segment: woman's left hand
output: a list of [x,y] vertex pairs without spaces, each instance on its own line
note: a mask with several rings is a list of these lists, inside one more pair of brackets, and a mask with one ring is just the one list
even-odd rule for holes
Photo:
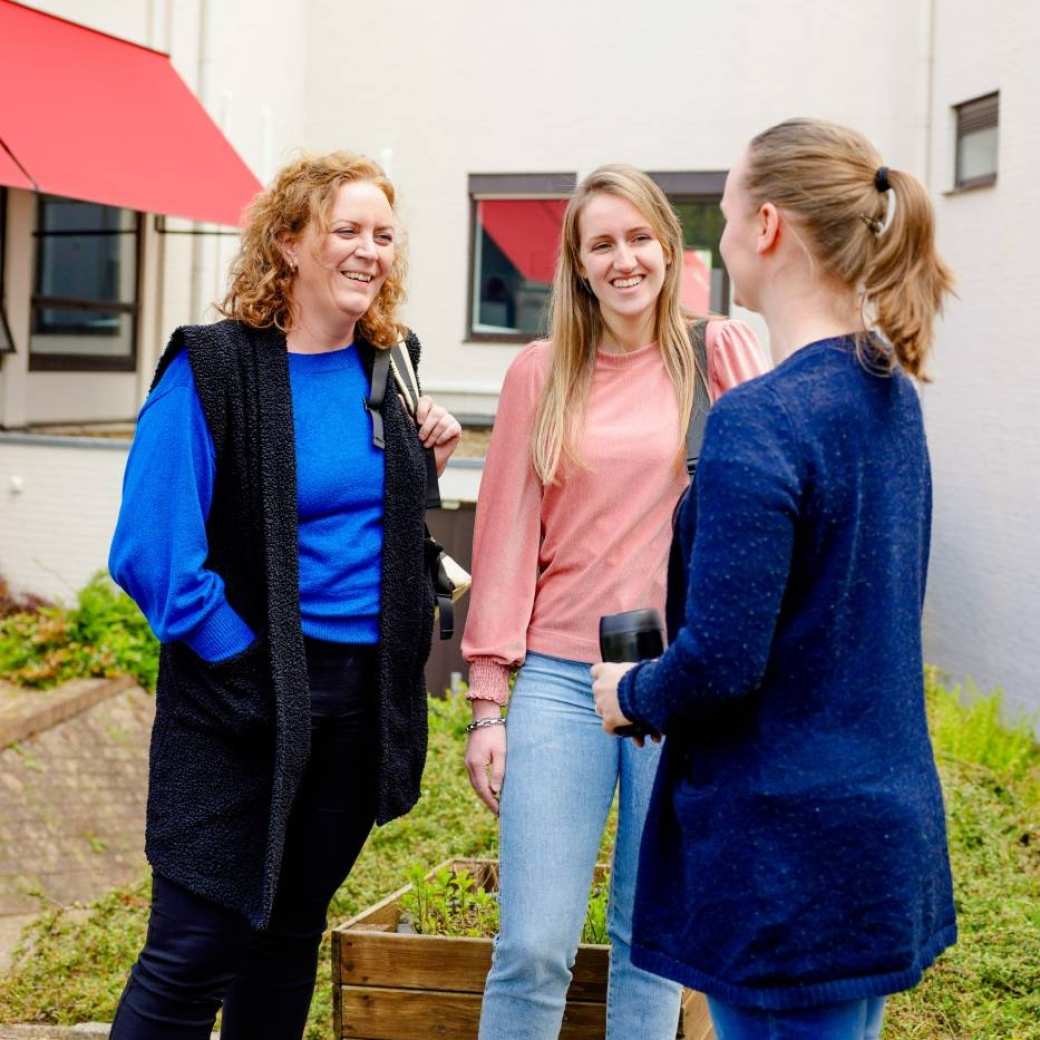
[[596,712],[603,719],[603,727],[609,734],[621,727],[633,724],[621,711],[618,698],[618,686],[622,677],[634,666],[634,662],[622,663],[612,663],[602,662],[593,665],[591,669]]
[[425,395],[419,398],[415,416],[419,438],[424,447],[433,449],[435,457],[438,475],[443,472],[448,460],[458,445],[461,436],[462,428],[458,420],[443,407],[435,403],[431,397]]

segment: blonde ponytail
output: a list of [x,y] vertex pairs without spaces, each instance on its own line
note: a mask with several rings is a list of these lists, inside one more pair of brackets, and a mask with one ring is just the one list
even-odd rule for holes
[[828,273],[862,293],[865,315],[891,345],[894,359],[909,375],[926,382],[926,362],[934,340],[934,320],[953,285],[953,274],[935,250],[933,209],[925,188],[912,174],[882,167],[881,157],[867,139],[856,131],[819,120],[791,119],[760,133],[751,141],[746,186],[756,206],[770,202],[796,216],[809,235],[815,258]]
[[912,376],[927,382],[925,364],[934,339],[934,318],[941,309],[943,297],[953,289],[953,274],[937,253],[934,240],[934,216],[931,202],[922,184],[912,174],[890,169],[887,173],[888,188],[894,194],[893,213],[877,232],[875,247],[868,259],[863,284],[865,302],[878,327],[890,344],[901,367]]

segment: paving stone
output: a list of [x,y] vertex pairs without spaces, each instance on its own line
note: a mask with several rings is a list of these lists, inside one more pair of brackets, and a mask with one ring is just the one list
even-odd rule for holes
[[[74,683],[47,704],[53,724],[0,751],[0,919],[30,915],[52,906],[90,901],[116,886],[135,880],[145,868],[143,850],[149,740],[155,699],[139,688],[120,683],[104,698],[98,680]],[[26,728],[25,718],[11,710],[9,700],[17,700],[23,711],[35,711],[40,693],[20,696],[0,687],[0,702],[9,709],[0,717],[0,735]],[[13,927],[6,924],[0,935],[0,960],[9,946],[2,939]]]

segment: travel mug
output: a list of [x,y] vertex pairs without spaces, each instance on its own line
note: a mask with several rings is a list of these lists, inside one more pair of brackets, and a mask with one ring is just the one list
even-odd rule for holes
[[[599,625],[599,636],[601,656],[604,662],[633,662],[659,657],[664,649],[663,623],[657,610],[646,608],[602,616]],[[622,727],[614,732],[620,736],[644,736],[648,734],[642,726],[634,724]]]

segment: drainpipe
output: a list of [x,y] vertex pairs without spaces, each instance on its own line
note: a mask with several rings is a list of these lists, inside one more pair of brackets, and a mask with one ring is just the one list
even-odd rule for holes
[[[209,91],[208,64],[211,47],[211,8],[208,0],[199,0],[198,30],[199,38],[197,65],[196,94],[203,105],[207,105]],[[200,235],[192,238],[192,254],[189,321],[198,323],[201,318],[205,253],[205,238]],[[193,222],[194,230],[201,230],[203,225],[199,222]]]
[[933,190],[932,179],[932,168],[934,116],[935,28],[937,0],[927,0],[927,9],[926,55],[925,68],[926,78],[925,91],[926,107],[924,128],[925,132],[925,151],[923,167],[924,182],[929,191]]

